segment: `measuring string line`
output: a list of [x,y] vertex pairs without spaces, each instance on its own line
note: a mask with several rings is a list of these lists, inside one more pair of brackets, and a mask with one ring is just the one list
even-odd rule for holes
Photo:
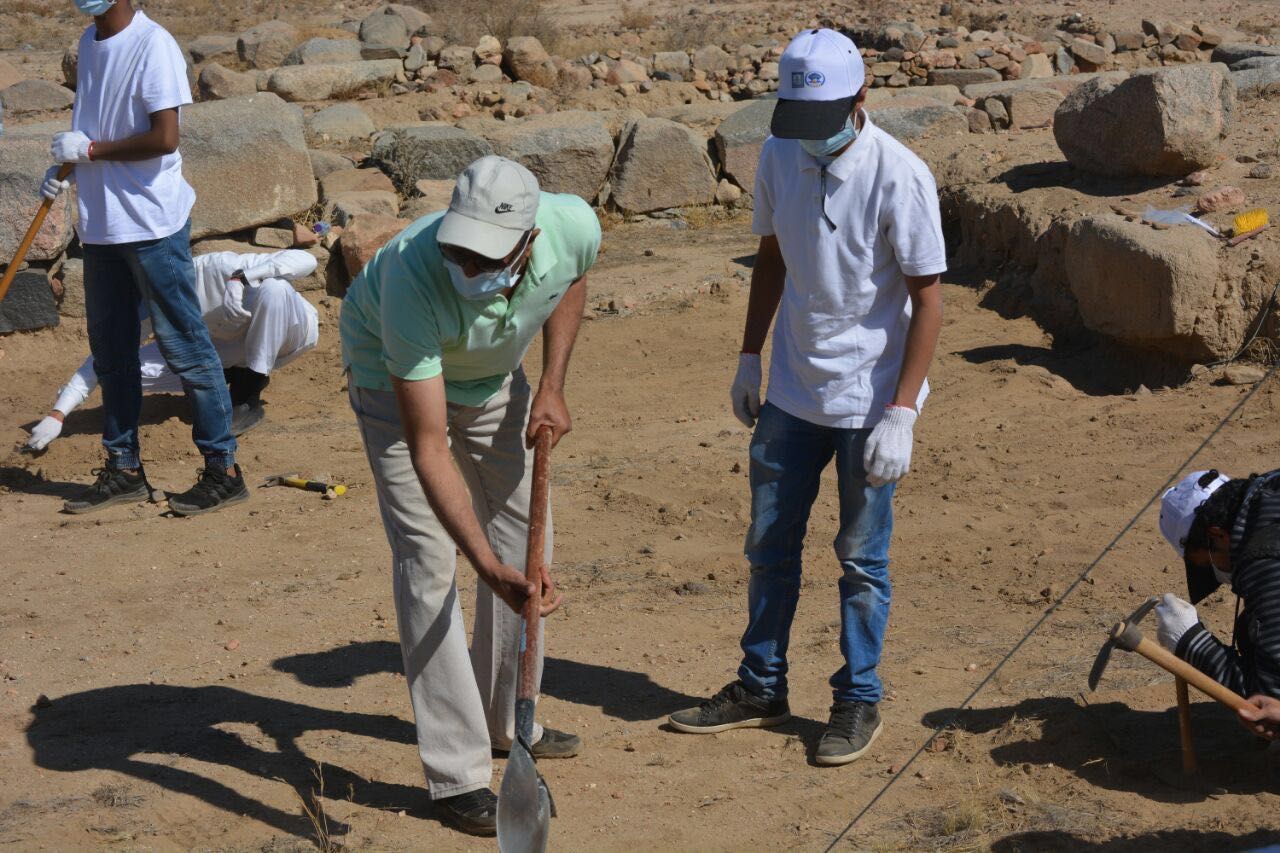
[[1262,386],[1272,378],[1280,367],[1278,360],[1266,373],[1238,402],[1198,446],[1164,482],[1101,552],[1047,609],[1023,636],[982,680],[944,722],[936,726],[928,738],[875,795],[849,822],[826,848],[826,853],[830,853],[848,834],[863,816],[870,811],[928,748],[941,733],[952,726],[960,715],[1036,632],[1040,629],[1136,524],[1151,506],[1155,504],[1199,455],[1225,427],[1248,403]]

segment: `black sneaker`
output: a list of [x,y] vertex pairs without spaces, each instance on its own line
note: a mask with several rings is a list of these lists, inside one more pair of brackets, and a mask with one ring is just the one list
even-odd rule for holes
[[496,835],[497,795],[487,787],[461,794],[434,800],[434,804],[444,819],[460,831],[471,835],[488,837]]
[[883,723],[879,714],[877,705],[863,702],[837,702],[831,706],[830,720],[816,750],[815,759],[817,764],[825,766],[837,766],[850,763],[865,754],[883,730]]
[[232,406],[231,431],[234,437],[239,437],[261,423],[265,418],[265,412],[261,401],[253,404],[248,403]]
[[751,694],[740,681],[735,681],[695,708],[675,712],[669,716],[669,724],[679,732],[709,734],[739,728],[776,726],[791,718],[787,699],[765,700]]
[[63,511],[68,513],[77,514],[87,513],[120,503],[150,500],[152,495],[150,485],[141,466],[135,474],[130,474],[122,470],[108,467],[93,470],[97,478],[94,484],[85,489],[80,495],[64,502]]
[[186,492],[169,496],[169,506],[174,513],[181,516],[190,516],[212,511],[228,505],[247,500],[250,494],[245,483],[238,463],[235,467],[235,477],[228,476],[221,466],[207,466],[201,470],[196,485]]

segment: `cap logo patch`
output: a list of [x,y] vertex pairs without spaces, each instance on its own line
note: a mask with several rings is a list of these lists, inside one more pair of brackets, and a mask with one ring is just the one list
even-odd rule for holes
[[501,214],[513,212],[515,209],[511,203],[506,202],[502,202],[495,207],[494,212],[497,214]]
[[800,71],[796,71],[791,73],[791,87],[797,89],[804,88],[804,72]]
[[823,86],[825,83],[825,76],[822,72],[816,71],[810,71],[805,77],[805,82],[808,87],[813,88],[817,88]]

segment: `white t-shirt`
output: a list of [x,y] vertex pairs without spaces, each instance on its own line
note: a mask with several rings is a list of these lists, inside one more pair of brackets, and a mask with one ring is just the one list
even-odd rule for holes
[[[80,39],[76,95],[72,126],[93,141],[118,141],[149,131],[151,113],[192,104],[185,60],[173,36],[138,10],[130,24],[122,31],[102,41],[96,40],[96,25],[91,25]],[[79,205],[78,235],[83,243],[111,245],[166,238],[185,226],[195,201],[194,189],[183,179],[181,154],[175,153],[137,162],[101,161],[78,164],[75,173]]]
[[[787,413],[812,423],[835,428],[873,428],[896,390],[903,359],[911,309],[904,276],[930,276],[946,271],[946,258],[936,186],[928,167],[912,152],[866,118],[854,144],[825,169],[794,140],[769,137],[763,146],[755,184],[753,233],[777,237],[787,271],[780,309],[775,324],[767,400]],[[916,405],[921,405],[929,389],[926,381]]]

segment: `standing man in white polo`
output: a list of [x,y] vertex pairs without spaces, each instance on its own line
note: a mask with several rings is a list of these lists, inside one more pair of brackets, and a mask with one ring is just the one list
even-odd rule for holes
[[[378,252],[357,277],[345,298],[340,326],[351,401],[371,465],[393,560],[393,586],[404,662],[429,794],[447,820],[469,834],[495,834],[497,798],[491,790],[491,749],[508,749],[514,738],[521,607],[534,588],[525,577],[532,469],[531,438],[544,424],[552,427],[554,444],[572,429],[563,384],[585,303],[586,273],[596,258],[602,232],[593,210],[577,196],[540,192],[534,175],[513,161],[491,155],[474,162],[460,175],[448,210],[420,218]],[[460,549],[479,576],[472,642],[469,653],[456,587],[456,550]],[[580,738],[535,724],[532,751],[537,758],[570,757],[580,749]],[[534,394],[520,363],[537,333],[543,336],[543,371]],[[544,569],[543,616],[559,605],[555,589]],[[551,532],[548,528],[546,564],[550,564]]]
[[[752,568],[739,678],[697,707],[672,714],[671,725],[682,732],[703,733],[779,724],[789,718],[787,660],[789,634],[800,591],[802,545],[823,469],[835,458],[840,502],[840,526],[834,545],[839,568],[842,667],[829,679],[835,701],[815,758],[822,765],[847,764],[864,754],[883,728],[877,706],[883,691],[877,672],[890,603],[888,561],[895,483],[909,471],[915,419],[927,393],[927,375],[941,327],[940,275],[946,269],[936,185],[925,163],[872,123],[862,108],[866,95],[864,64],[853,41],[836,31],[815,28],[796,36],[781,57],[779,98],[757,171],[753,231],[761,238],[753,275],[739,367],[731,390],[734,413],[746,425],[755,427],[750,449],[752,520],[744,550]],[[762,406],[760,353],[776,313],[767,401]]]

